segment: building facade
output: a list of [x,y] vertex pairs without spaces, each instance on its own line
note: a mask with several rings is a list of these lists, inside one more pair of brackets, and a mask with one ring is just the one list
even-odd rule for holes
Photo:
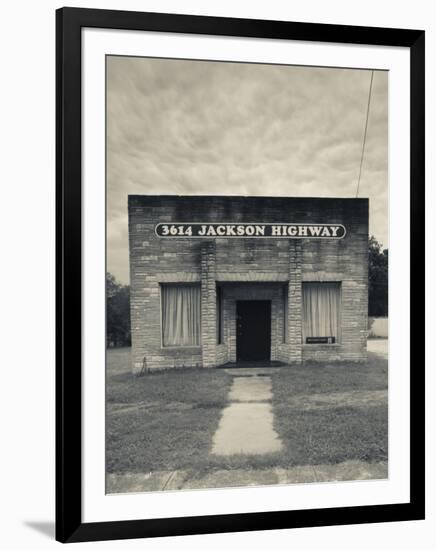
[[196,196],[159,196],[131,195],[128,202],[131,296],[132,363],[134,374],[146,369],[182,367],[212,367],[241,361],[278,361],[288,364],[316,361],[366,361],[368,297],[368,199]]

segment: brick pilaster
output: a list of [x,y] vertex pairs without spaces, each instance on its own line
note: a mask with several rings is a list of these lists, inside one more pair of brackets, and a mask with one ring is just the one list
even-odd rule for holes
[[202,347],[203,367],[211,367],[216,366],[216,269],[216,245],[215,241],[207,241],[202,244],[201,251],[201,304],[202,326]]
[[302,361],[302,264],[302,246],[300,240],[295,239],[289,241],[289,273],[288,296],[288,335],[289,357],[289,363],[301,363]]

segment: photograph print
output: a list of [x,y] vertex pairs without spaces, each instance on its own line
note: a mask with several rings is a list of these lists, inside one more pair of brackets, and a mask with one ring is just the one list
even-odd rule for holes
[[106,493],[111,494],[293,484],[328,483],[387,479],[388,471],[388,72],[379,70],[117,56],[106,56],[106,236]]

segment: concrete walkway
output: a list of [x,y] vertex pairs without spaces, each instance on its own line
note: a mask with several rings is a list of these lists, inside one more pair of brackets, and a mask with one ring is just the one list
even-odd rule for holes
[[251,469],[217,470],[199,476],[196,472],[183,470],[169,471],[160,471],[144,474],[129,473],[121,474],[108,474],[107,479],[106,493],[122,493],[184,490],[235,487],[260,486],[268,485],[310,483],[355,481],[360,480],[380,480],[388,478],[388,466],[386,462],[374,463],[368,463],[356,460],[351,460],[339,464],[305,465],[289,468]]
[[389,358],[388,357],[388,351],[389,343],[388,339],[378,338],[380,339],[367,339],[367,348],[368,352],[374,353],[385,359]]
[[211,454],[225,456],[240,454],[254,454],[258,455],[279,452],[282,448],[282,443],[273,427],[273,415],[271,402],[272,394],[271,377],[266,375],[263,368],[260,373],[253,369],[249,369],[241,376],[239,372],[230,369],[226,371],[234,377],[228,396],[229,404],[224,410],[217,430],[213,439]]

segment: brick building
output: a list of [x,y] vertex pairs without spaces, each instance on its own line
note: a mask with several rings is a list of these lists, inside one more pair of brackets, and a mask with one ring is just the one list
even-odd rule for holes
[[364,361],[366,357],[368,271],[368,199],[232,197],[216,196],[159,196],[131,195],[128,200],[131,294],[132,362],[135,374],[145,366],[150,369],[192,366],[212,367],[236,361],[278,361],[289,364],[311,361]]

